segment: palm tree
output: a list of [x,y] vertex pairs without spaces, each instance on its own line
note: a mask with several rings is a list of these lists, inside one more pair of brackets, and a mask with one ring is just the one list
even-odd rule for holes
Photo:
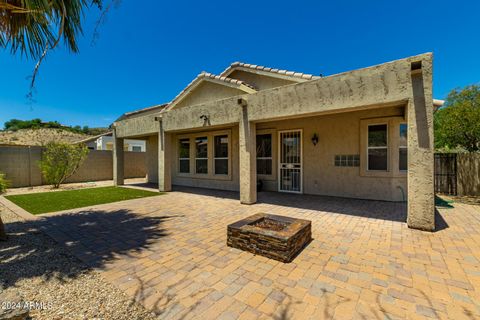
[[113,3],[117,3],[121,0],[111,0],[104,11],[103,7],[103,0],[0,0],[0,48],[9,49],[13,55],[19,53],[23,56],[37,60],[31,79],[30,89],[33,89],[38,70],[48,51],[54,49],[62,40],[71,52],[78,53],[77,37],[82,34],[82,20],[84,9],[92,6],[103,10],[95,28],[95,32]]

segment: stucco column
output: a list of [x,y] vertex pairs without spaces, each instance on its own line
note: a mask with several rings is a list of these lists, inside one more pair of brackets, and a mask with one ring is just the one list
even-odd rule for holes
[[122,185],[124,184],[124,149],[123,151],[124,145],[124,138],[117,138],[116,135],[115,130],[113,130],[113,178],[115,186]]
[[160,192],[164,192],[171,191],[171,162],[172,152],[171,143],[172,137],[170,133],[163,131],[162,120],[160,120],[160,125],[158,141],[159,142],[158,149],[158,184]]
[[248,121],[247,107],[246,106],[242,108],[242,115],[239,122],[239,155],[240,177],[240,202],[243,204],[254,204],[257,200],[256,161],[256,127],[255,123]]
[[410,228],[432,231],[435,229],[434,178],[434,155],[433,122],[432,79],[432,64],[430,59],[428,60],[422,60],[420,65],[412,63],[412,98],[408,101],[407,112],[408,130],[407,134],[408,144],[408,212],[407,223]]
[[159,165],[158,158],[158,149],[159,145],[158,138],[158,133],[155,135],[149,136],[146,142],[146,154],[147,176],[147,181],[150,183],[158,183],[158,169]]

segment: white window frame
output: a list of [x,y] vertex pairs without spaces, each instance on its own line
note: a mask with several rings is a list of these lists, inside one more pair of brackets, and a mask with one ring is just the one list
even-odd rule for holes
[[[195,150],[194,148],[195,156],[194,173],[197,175],[208,175],[209,173],[209,168],[208,153],[209,139],[208,135],[199,135],[201,136],[197,136],[194,138],[195,144]],[[198,158],[197,155],[197,139],[199,139],[200,138],[206,138],[207,140],[207,157],[205,158]],[[205,173],[201,173],[197,172],[197,160],[206,160],[207,162],[207,172]]]
[[[368,124],[367,126],[366,139],[367,137],[366,145],[367,149],[366,160],[366,170],[369,172],[388,172],[389,170],[390,165],[389,163],[390,159],[389,154],[389,126],[388,122],[383,122],[381,123],[376,123]],[[387,166],[386,170],[381,170],[369,169],[369,150],[371,149],[386,149],[387,162]],[[369,127],[373,126],[377,126],[379,125],[385,125],[386,127],[386,146],[382,146],[378,147],[379,146],[371,147],[369,145]]]
[[[190,155],[191,157],[191,147],[192,145],[191,140],[192,139],[183,137],[178,139],[178,145],[180,145],[180,142],[183,140],[188,140],[189,146],[189,157],[187,158],[181,158],[179,153],[178,160],[178,173],[181,174],[191,174],[191,163],[190,159],[191,161]],[[180,162],[183,160],[188,160],[189,164],[189,171],[187,172],[181,172],[181,167]]]
[[[230,136],[227,132],[223,134],[214,134],[213,137],[213,174],[216,176],[228,176],[230,173],[230,153],[231,155],[230,148]],[[215,151],[216,145],[215,141],[216,137],[223,137],[221,136],[226,136],[227,140],[227,150],[228,156],[226,157],[215,157]],[[216,160],[227,160],[227,173],[225,174],[218,174],[215,172],[215,168]]]

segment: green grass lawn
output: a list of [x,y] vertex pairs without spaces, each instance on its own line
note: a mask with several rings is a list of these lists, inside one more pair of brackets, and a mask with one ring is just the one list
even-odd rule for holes
[[100,187],[96,188],[92,188],[73,190],[49,192],[36,193],[6,196],[6,198],[27,211],[33,214],[38,214],[64,210],[120,201],[161,195],[161,193],[136,189],[119,187]]

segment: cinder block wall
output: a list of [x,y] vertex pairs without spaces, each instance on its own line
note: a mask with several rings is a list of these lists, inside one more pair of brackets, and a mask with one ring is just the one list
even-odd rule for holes
[[[37,146],[0,146],[0,172],[5,173],[7,178],[11,183],[11,187],[15,187],[36,186],[44,184],[38,163],[41,160],[42,148]],[[79,182],[109,180],[113,179],[113,160],[112,151],[90,150],[89,154],[87,158],[75,174],[66,181],[68,182]],[[138,178],[146,176],[146,152],[129,152],[125,151],[125,178]]]
[[38,163],[41,159],[42,148],[37,146],[0,146],[0,172],[5,173],[8,180],[10,180],[12,187],[17,187],[33,185],[31,186],[42,185],[42,178]]

